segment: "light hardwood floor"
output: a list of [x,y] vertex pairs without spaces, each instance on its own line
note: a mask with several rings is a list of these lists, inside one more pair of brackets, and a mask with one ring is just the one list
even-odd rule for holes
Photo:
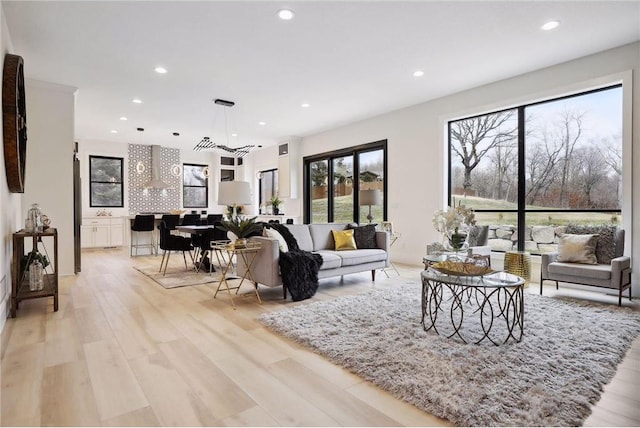
[[[374,287],[396,287],[419,277],[420,267],[399,266],[400,276],[391,271],[388,278],[379,272],[375,284],[370,281],[370,272],[322,281],[317,295],[311,300],[296,303],[282,300],[280,288],[272,289],[261,287],[262,306],[251,293],[236,300],[237,310],[232,308],[226,295],[213,299],[213,284],[166,290],[135,270],[133,266],[160,266],[160,257],[145,256],[130,258],[127,249],[119,250],[93,250],[83,252],[83,272],[75,276],[60,278],[60,309],[54,314],[51,300],[40,299],[22,302],[16,319],[9,319],[3,331],[0,351],[2,358],[0,401],[2,426],[415,426],[447,426],[448,422],[423,412],[300,346],[265,329],[256,319],[262,313],[358,293]],[[585,425],[596,426],[640,426],[640,338],[636,340]],[[578,293],[583,297],[615,303],[614,297],[594,293],[560,290],[566,293]],[[179,266],[182,258],[174,257],[170,263]],[[556,291],[549,287],[544,294],[552,294]]]

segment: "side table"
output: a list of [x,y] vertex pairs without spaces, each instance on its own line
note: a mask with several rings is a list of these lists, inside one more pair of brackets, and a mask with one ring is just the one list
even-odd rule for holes
[[[399,233],[393,232],[390,235],[390,248],[394,245],[401,235]],[[398,276],[400,275],[398,270],[394,263],[390,261],[391,268],[395,271]],[[389,279],[389,276],[387,272],[387,268],[383,268],[382,270]]]
[[[50,228],[42,232],[31,232],[22,230],[13,234],[13,253],[12,276],[11,309],[11,317],[15,318],[20,302],[24,300],[45,297],[53,297],[53,307],[54,311],[58,311],[58,250],[57,228]],[[40,290],[30,290],[29,283],[29,265],[34,257],[42,258],[43,256],[47,258],[50,265],[43,268],[44,273],[43,278],[44,287]],[[53,251],[53,260],[45,245],[45,240],[52,241]],[[25,241],[31,241],[31,251],[25,255]],[[22,259],[26,256],[27,258],[23,266]],[[41,249],[44,253],[40,254]]]
[[[215,253],[218,263],[222,268],[221,277],[214,295],[214,300],[219,292],[224,287],[227,291],[231,300],[232,305],[234,309],[236,308],[231,290],[236,290],[236,296],[245,279],[247,279],[252,282],[259,303],[262,303],[258,290],[258,286],[253,277],[251,271],[252,266],[257,254],[262,246],[259,242],[248,242],[244,247],[236,247],[234,243],[213,243],[211,247]],[[229,270],[233,264],[234,255],[236,258],[241,257],[247,268],[240,279],[240,283],[236,286],[230,287],[228,281],[232,278],[228,278],[228,274]]]
[[529,252],[519,251],[506,251],[504,258],[504,270],[509,273],[522,277],[525,281],[524,287],[527,288],[530,282],[531,270],[531,257]]

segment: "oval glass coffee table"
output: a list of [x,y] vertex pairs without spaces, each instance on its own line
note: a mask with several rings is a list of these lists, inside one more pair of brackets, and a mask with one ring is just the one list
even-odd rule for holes
[[486,340],[495,345],[505,344],[511,341],[520,342],[523,336],[524,318],[524,295],[523,291],[524,279],[505,272],[497,272],[480,276],[448,275],[431,267],[421,273],[422,283],[422,324],[425,331],[433,329],[436,334],[452,338],[456,337],[466,343],[478,344]]

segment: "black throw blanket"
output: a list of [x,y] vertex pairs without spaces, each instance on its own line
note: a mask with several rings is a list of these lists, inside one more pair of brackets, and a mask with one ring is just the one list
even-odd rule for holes
[[274,223],[270,223],[265,226],[270,227],[279,232],[285,240],[289,249],[287,253],[280,252],[279,261],[280,270],[283,281],[283,285],[288,289],[293,301],[298,301],[310,298],[314,295],[318,287],[318,273],[319,269],[322,264],[322,259],[321,255],[312,253],[304,250],[300,250],[297,241],[285,225]]

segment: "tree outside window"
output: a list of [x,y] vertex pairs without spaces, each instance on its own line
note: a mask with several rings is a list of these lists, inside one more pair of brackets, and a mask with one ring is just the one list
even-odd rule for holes
[[[386,140],[307,157],[304,159],[305,171],[305,222],[315,223],[338,222],[351,222],[366,223],[370,207],[373,221],[378,223],[386,219]],[[382,204],[369,206],[360,206],[359,193],[364,190],[374,190],[380,192]]]
[[188,208],[204,208],[208,207],[208,165],[188,164],[183,164],[183,207]]
[[[571,223],[586,223],[597,224],[621,222],[622,144],[622,86],[618,85],[612,87],[449,122],[450,169],[449,195],[452,206],[461,203],[475,209],[479,223],[494,225],[514,225],[527,241],[533,226],[559,226]],[[518,249],[524,249],[524,242],[518,242]],[[524,224],[518,225],[519,220],[526,220]]]
[[124,194],[123,189],[123,158],[99,156],[89,156],[90,180],[90,207],[123,207]]

